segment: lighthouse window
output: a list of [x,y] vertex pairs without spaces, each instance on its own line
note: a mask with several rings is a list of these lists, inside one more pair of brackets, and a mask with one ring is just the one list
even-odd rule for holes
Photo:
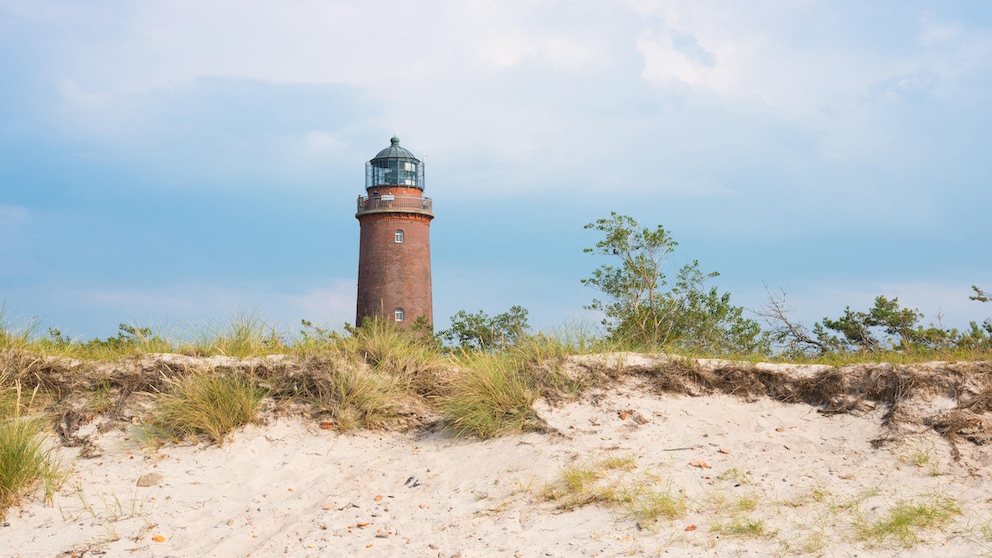
[[397,243],[403,243],[404,241],[404,231],[402,230],[396,230],[394,234],[394,242]]
[[405,315],[404,310],[400,308],[396,308],[398,309],[395,309],[394,314],[395,321],[400,322],[404,321]]

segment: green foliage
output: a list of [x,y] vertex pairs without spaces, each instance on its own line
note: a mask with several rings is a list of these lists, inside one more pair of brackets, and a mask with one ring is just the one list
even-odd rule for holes
[[[295,347],[296,352],[305,355],[318,354],[327,353],[336,349],[341,337],[338,333],[327,328],[318,327],[304,318],[301,322],[302,328]],[[346,328],[351,326],[346,324]]]
[[[843,315],[836,319],[825,318],[814,326],[813,332],[822,351],[856,351],[862,353],[879,353],[887,350],[910,351],[926,350],[941,351],[957,347],[971,349],[989,346],[989,336],[973,322],[968,332],[961,332],[956,329],[944,329],[936,325],[924,326],[918,323],[924,316],[918,310],[900,307],[897,297],[890,299],[878,295],[872,308],[868,312],[853,311],[847,306]],[[840,333],[834,336],[830,331]]]
[[604,323],[612,339],[638,347],[652,348],[670,346],[702,353],[750,353],[767,351],[768,342],[755,321],[743,317],[743,308],[731,305],[729,293],[720,294],[715,287],[706,290],[704,282],[719,275],[715,272],[705,273],[700,270],[698,260],[684,266],[678,272],[669,291],[664,268],[677,244],[663,227],[643,228],[632,218],[612,212],[610,218],[598,220],[584,227],[603,233],[603,239],[584,252],[608,256],[620,260],[618,265],[603,265],[581,282],[605,294],[606,300],[594,299],[588,308],[603,312],[606,317]]
[[508,311],[491,317],[482,310],[473,314],[461,310],[451,317],[451,329],[439,332],[439,336],[463,349],[469,349],[485,351],[500,351],[517,344],[526,337],[529,326],[527,319],[528,310],[516,305],[511,307]]
[[81,345],[74,342],[58,329],[49,328],[49,338],[46,342],[46,348],[54,349],[61,353],[78,354],[100,358],[112,357],[131,354],[157,352],[169,352],[174,350],[174,346],[156,334],[148,327],[141,327],[120,323],[116,336],[103,339],[95,338]]
[[971,288],[975,293],[975,295],[969,296],[969,299],[981,302],[988,302],[992,301],[992,293],[987,292],[983,290],[978,287],[973,285]]
[[172,390],[157,396],[151,424],[171,436],[179,439],[203,435],[220,446],[228,433],[254,420],[267,390],[246,376],[222,373],[200,372],[169,381]]
[[[988,302],[992,301],[992,293],[987,292],[973,285],[972,290],[976,293],[968,298],[971,300],[982,302]],[[983,327],[988,336],[992,339],[992,318],[988,318],[983,322]],[[977,329],[977,326],[973,321],[971,325],[972,330]]]

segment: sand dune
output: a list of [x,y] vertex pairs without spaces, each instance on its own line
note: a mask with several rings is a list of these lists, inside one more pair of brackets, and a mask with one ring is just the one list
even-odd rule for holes
[[[806,402],[785,403],[763,395],[738,396],[711,392],[692,395],[659,392],[653,378],[633,372],[657,361],[623,356],[574,358],[575,373],[586,373],[595,363],[615,367],[614,380],[589,389],[577,401],[539,402],[537,410],[547,429],[485,441],[455,439],[431,426],[400,432],[338,433],[302,416],[266,414],[260,423],[235,432],[223,446],[189,445],[144,446],[131,428],[97,433],[98,418],[78,431],[94,442],[83,457],[78,447],[57,450],[73,473],[51,503],[33,501],[11,510],[0,532],[0,557],[106,556],[425,556],[757,556],[780,555],[865,556],[975,556],[992,553],[992,519],[989,454],[985,446],[959,439],[953,447],[926,421],[905,420],[893,429],[891,405],[866,404],[831,414]],[[947,523],[933,527],[910,525],[906,532],[870,532],[893,517],[893,509],[945,510]],[[654,497],[666,497],[685,506],[683,512],[654,520],[636,509]],[[568,488],[562,475],[567,472],[589,471],[587,494]],[[943,393],[915,402],[936,416],[951,406]],[[818,370],[792,368],[782,373],[810,376]],[[721,362],[700,362],[700,370],[720,368]]]

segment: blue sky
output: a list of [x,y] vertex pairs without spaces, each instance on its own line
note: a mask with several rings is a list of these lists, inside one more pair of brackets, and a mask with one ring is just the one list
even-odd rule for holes
[[598,240],[582,226],[615,210],[650,226],[663,224],[680,244],[670,272],[691,259],[722,274],[714,283],[747,309],[764,303],[765,287],[787,290],[797,318],[807,323],[841,314],[845,305],[864,310],[881,293],[957,328],[992,314],[992,307],[967,300],[972,283],[992,289],[989,146],[992,138],[992,3],[943,1],[455,0],[397,1],[94,1],[0,0],[0,295],[9,321],[37,320],[80,338],[113,335],[121,322],[167,329],[222,322],[242,311],[294,332],[302,318],[333,327],[354,319],[358,234],[353,202],[364,186],[364,163],[396,136],[427,165],[427,195],[435,200],[432,245],[436,326],[444,328],[457,310],[497,312],[522,304],[538,329],[596,318],[582,309],[597,294],[579,282],[604,261],[581,251]]

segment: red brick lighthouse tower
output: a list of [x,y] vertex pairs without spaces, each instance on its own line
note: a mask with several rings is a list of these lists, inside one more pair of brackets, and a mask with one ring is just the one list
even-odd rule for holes
[[400,145],[398,137],[393,137],[390,144],[366,164],[366,196],[359,196],[356,216],[360,224],[360,243],[356,324],[360,326],[366,317],[384,318],[400,325],[409,324],[421,316],[432,325],[432,296],[429,229],[433,216],[431,199],[423,196],[424,182],[424,163]]

